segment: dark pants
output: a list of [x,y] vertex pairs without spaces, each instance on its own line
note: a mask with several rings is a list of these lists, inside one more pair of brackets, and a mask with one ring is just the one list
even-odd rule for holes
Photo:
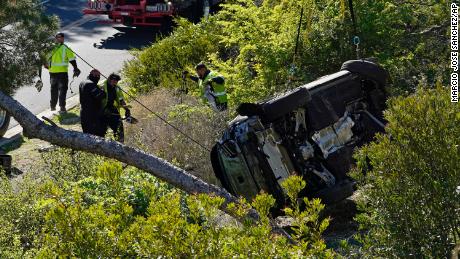
[[124,130],[122,121],[121,116],[118,112],[111,112],[111,114],[106,115],[106,124],[113,132],[114,136],[116,140],[122,143],[124,142]]
[[82,129],[84,133],[90,134],[102,137],[104,137],[106,132],[106,125],[103,117],[101,116],[96,116],[95,117],[94,112],[86,112],[86,110],[81,110],[80,113],[80,117],[81,121]]
[[55,108],[59,97],[59,105],[61,108],[65,108],[66,104],[66,95],[68,88],[68,73],[50,73],[51,94],[51,98],[50,103],[51,108]]

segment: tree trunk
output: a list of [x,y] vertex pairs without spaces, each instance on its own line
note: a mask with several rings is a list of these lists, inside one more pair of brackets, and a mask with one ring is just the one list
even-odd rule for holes
[[227,202],[237,202],[236,198],[225,190],[217,186],[207,183],[196,177],[162,159],[135,148],[124,145],[118,142],[107,140],[103,138],[79,132],[67,130],[59,127],[47,124],[40,120],[17,101],[0,91],[0,106],[11,114],[19,123],[23,127],[24,135],[31,138],[38,138],[49,142],[58,146],[69,148],[75,150],[80,150],[110,158],[112,158],[143,170],[165,181],[174,186],[191,194],[199,193],[214,194],[223,197]]

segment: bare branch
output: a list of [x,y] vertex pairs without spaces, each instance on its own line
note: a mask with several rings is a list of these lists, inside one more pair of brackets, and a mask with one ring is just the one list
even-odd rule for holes
[[430,34],[439,32],[447,29],[449,25],[449,23],[445,23],[440,25],[435,25],[431,27],[427,28],[424,30],[419,32],[415,32],[411,33],[411,35],[424,36]]

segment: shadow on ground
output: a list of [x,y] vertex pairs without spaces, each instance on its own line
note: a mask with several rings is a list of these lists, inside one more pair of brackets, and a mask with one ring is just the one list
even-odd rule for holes
[[358,245],[358,241],[354,239],[354,234],[358,233],[359,225],[354,218],[359,212],[355,202],[352,198],[348,198],[335,204],[328,205],[323,211],[322,214],[323,217],[328,217],[331,219],[330,223],[328,227],[323,234],[323,238],[324,238],[328,247],[334,249],[339,249],[341,240],[347,240],[351,244]]
[[60,17],[61,26],[65,26],[83,17],[82,9],[85,8],[87,4],[87,0],[77,0],[69,1],[55,0],[51,0],[45,4],[45,10],[48,15],[56,15]]
[[119,31],[119,32],[105,39],[103,39],[98,43],[93,44],[94,47],[100,49],[111,49],[122,50],[139,49],[147,47],[154,43],[160,36],[161,38],[161,33],[157,29],[151,28],[137,28],[118,26],[113,28]]
[[57,115],[56,118],[60,125],[74,125],[80,123],[80,117],[77,113],[73,112],[68,112],[66,113]]
[[1,173],[5,174],[8,179],[13,179],[25,173],[19,169],[15,167],[13,167],[9,169],[3,169],[2,168]]

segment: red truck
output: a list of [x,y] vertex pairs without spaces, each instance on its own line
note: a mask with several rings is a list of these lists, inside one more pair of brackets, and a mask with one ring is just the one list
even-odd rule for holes
[[173,4],[171,2],[163,0],[88,0],[87,7],[83,10],[84,14],[107,14],[109,18],[114,22],[119,22],[127,26],[133,26],[137,27],[142,26],[167,27],[171,25],[172,18],[174,10]]

